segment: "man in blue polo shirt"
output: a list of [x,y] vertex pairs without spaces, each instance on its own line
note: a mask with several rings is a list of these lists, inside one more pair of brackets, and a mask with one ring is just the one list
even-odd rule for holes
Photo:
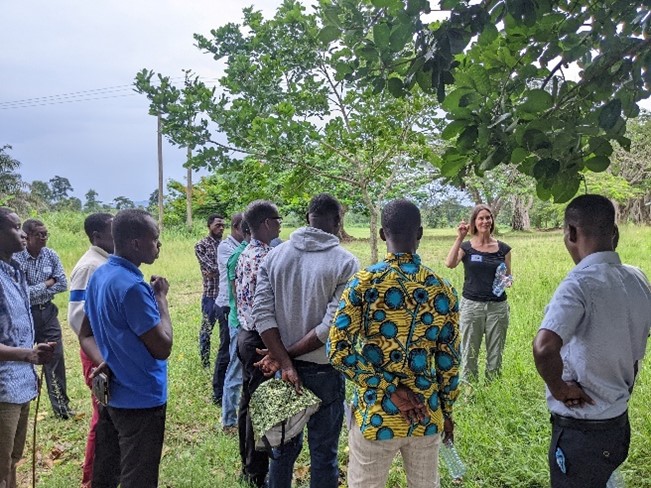
[[97,367],[94,376],[105,371],[109,376],[109,404],[101,409],[97,428],[96,447],[92,486],[96,488],[110,487],[141,488],[156,487],[164,435],[167,394],[167,362],[172,346],[172,328],[166,296],[170,286],[164,277],[152,276],[150,283],[145,282],[142,272],[138,269],[141,264],[152,264],[158,256],[160,247],[158,226],[150,214],[137,208],[118,212],[113,222],[113,235],[115,243],[115,255],[109,257],[107,264],[97,269],[89,282],[86,293],[85,314],[79,335],[81,347]]

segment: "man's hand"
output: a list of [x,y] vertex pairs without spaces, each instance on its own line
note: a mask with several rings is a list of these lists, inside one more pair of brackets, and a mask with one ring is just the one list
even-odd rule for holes
[[150,284],[155,294],[158,295],[166,296],[169,290],[169,284],[166,278],[162,277],[163,276],[152,275],[150,279]]
[[302,383],[300,378],[293,364],[280,368],[282,380],[286,382],[291,384],[299,395],[302,394]]
[[256,348],[256,352],[263,357],[260,361],[254,363],[254,367],[258,367],[267,378],[273,375],[281,369],[280,363],[269,353],[268,349],[262,349]]
[[45,284],[46,288],[49,288],[55,285],[56,283],[56,279],[53,277],[46,279]]
[[578,383],[574,381],[564,381],[558,385],[560,386],[552,390],[550,386],[550,392],[555,399],[564,403],[568,408],[583,407],[586,403],[592,405],[594,404],[594,400],[588,395],[584,391]]
[[449,442],[454,443],[454,423],[452,417],[444,417],[444,425],[443,442]]
[[47,343],[40,343],[35,346],[32,350],[28,358],[28,362],[37,365],[45,364],[51,361],[54,353],[54,349],[57,344],[56,342],[49,342]]
[[427,412],[425,405],[420,397],[407,387],[403,385],[399,385],[394,392],[390,395],[390,399],[396,406],[399,410],[403,418],[410,424],[417,423],[426,418]]
[[105,362],[101,362],[96,368],[92,369],[90,377],[94,378],[101,373],[103,373],[109,376],[111,374],[110,370],[108,366]]

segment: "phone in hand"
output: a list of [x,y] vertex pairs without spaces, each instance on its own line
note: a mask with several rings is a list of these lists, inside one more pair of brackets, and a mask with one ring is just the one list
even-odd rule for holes
[[108,404],[110,396],[109,393],[109,379],[107,373],[100,373],[92,379],[92,391],[94,395],[99,403],[105,406]]

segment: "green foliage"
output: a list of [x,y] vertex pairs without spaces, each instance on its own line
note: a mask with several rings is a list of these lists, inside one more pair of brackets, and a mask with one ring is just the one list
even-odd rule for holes
[[119,210],[130,209],[135,208],[135,205],[133,201],[127,197],[123,196],[117,196],[113,201],[113,205],[119,212]]
[[[455,0],[441,1],[441,8],[450,12],[446,20],[425,25],[421,17],[430,11],[430,2],[425,0],[321,0],[321,14],[328,32],[340,31],[335,55],[339,57],[339,71],[346,80],[363,80],[379,91],[386,90],[395,96],[410,97],[418,89],[437,96],[447,116],[443,137],[454,142],[442,155],[440,168],[443,175],[453,178],[468,167],[478,175],[501,164],[513,162],[522,173],[537,179],[536,191],[540,198],[567,202],[578,190],[583,168],[603,172],[611,162],[612,140],[625,147],[631,143],[625,135],[628,120],[639,115],[639,102],[651,95],[651,12],[647,1],[606,0],[598,3],[581,0],[490,0],[478,3]],[[568,71],[575,67],[579,68],[578,78]]]
[[[156,105],[164,117],[167,134],[176,144],[192,146],[197,152],[192,164],[205,165],[219,171],[218,186],[231,185],[222,196],[241,203],[243,194],[269,194],[291,205],[301,202],[307,196],[326,190],[341,199],[347,207],[363,203],[371,217],[371,228],[375,227],[379,206],[390,194],[431,175],[431,163],[439,161],[431,143],[437,124],[435,103],[427,96],[400,99],[349,79],[340,54],[333,54],[335,45],[331,42],[339,31],[335,26],[323,30],[323,21],[316,15],[307,13],[300,2],[287,0],[278,8],[274,17],[267,19],[251,8],[244,8],[242,25],[227,24],[211,31],[211,36],[195,35],[198,47],[226,63],[225,74],[220,81],[223,93],[216,100],[197,83],[187,86],[185,97],[207,102],[200,110],[203,115],[188,130],[187,118],[176,119],[168,100],[176,100],[181,96],[165,83],[166,77],[158,76],[165,104]],[[390,47],[410,32],[378,26],[375,33],[378,40]],[[137,85],[145,89],[152,78],[152,72],[144,71],[137,75]],[[226,145],[212,136],[208,121],[229,140]],[[391,78],[388,86],[397,93],[401,90],[402,81]],[[371,246],[375,247],[376,232],[372,232]]]

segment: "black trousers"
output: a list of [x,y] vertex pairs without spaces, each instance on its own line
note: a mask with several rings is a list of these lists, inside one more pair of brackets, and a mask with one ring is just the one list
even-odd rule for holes
[[57,342],[51,362],[44,365],[48,395],[55,415],[67,418],[69,410],[69,399],[67,395],[67,388],[64,355],[61,326],[58,320],[58,309],[54,303],[49,302],[44,305],[36,305],[31,307],[31,311],[34,322],[35,337],[36,343],[51,342]]
[[219,326],[220,344],[215,362],[212,382],[213,388],[213,400],[218,403],[222,400],[226,370],[230,361],[230,336],[228,322],[228,315],[231,307],[223,307],[215,306],[216,312],[216,316]]
[[249,413],[249,405],[251,397],[260,384],[267,380],[259,369],[252,365],[263,357],[256,353],[256,348],[266,348],[258,332],[242,330],[238,333],[238,355],[243,367],[243,377],[242,392],[238,417],[239,446],[242,465],[242,478],[257,487],[263,487],[269,468],[269,460],[266,451],[255,451],[255,441],[251,419]]
[[166,414],[166,405],[145,409],[120,409],[100,405],[100,415],[96,431],[96,443],[92,484],[93,488],[115,488],[120,484],[121,488],[154,488],[158,486],[159,469],[164,437]]
[[630,442],[630,426],[627,413],[607,421],[583,421],[552,415],[552,437],[548,456],[551,484],[552,488],[605,488],[608,480],[613,472],[627,458]]

